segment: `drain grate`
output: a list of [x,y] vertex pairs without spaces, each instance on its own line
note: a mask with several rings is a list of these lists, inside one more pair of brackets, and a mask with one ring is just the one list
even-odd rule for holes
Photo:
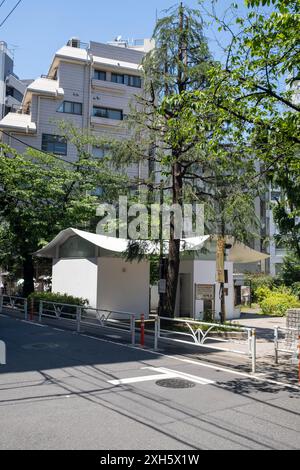
[[164,388],[181,389],[193,388],[197,385],[196,384],[187,380],[181,379],[164,379],[157,381],[156,384],[157,385]]

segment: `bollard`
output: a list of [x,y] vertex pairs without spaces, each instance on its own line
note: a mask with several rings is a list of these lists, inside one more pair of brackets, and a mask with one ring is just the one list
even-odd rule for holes
[[142,348],[145,346],[145,316],[143,313],[141,316],[141,331],[140,336],[141,336],[140,340],[140,344]]

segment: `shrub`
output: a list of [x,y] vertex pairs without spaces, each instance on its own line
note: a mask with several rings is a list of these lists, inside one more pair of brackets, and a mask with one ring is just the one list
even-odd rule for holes
[[87,299],[79,298],[65,294],[56,293],[42,292],[35,292],[29,296],[28,300],[32,300],[32,299],[37,302],[39,301],[50,302],[61,304],[71,305],[82,306],[88,305],[88,301]]
[[257,299],[258,303],[260,303],[264,300],[271,295],[272,295],[272,292],[270,288],[266,286],[262,286],[258,288],[257,288],[254,294],[255,294],[255,298]]
[[283,266],[282,267],[281,276],[282,280],[286,285],[291,286],[295,283],[300,283],[300,262],[299,258],[295,255],[293,254],[289,254],[284,260]]
[[285,292],[281,292],[278,290],[274,291],[260,303],[260,306],[263,314],[267,315],[276,316],[285,316],[287,311],[292,308],[300,308],[300,302],[298,298],[292,294]]
[[293,284],[291,289],[292,289],[293,294],[299,298],[300,300],[300,282],[297,282]]
[[257,299],[256,293],[259,288],[265,288],[272,289],[276,282],[276,281],[272,276],[268,276],[264,274],[256,274],[252,275],[250,274],[246,276],[246,280],[251,283],[251,291],[252,299],[253,303],[258,302],[258,297]]

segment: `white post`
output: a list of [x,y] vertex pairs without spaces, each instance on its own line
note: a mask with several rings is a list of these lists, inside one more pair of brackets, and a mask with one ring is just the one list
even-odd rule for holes
[[28,300],[26,299],[24,299],[24,313],[25,321],[28,321]]
[[130,317],[131,329],[131,344],[134,346],[136,343],[136,339],[135,326],[136,320],[135,315],[133,315]]
[[6,365],[6,346],[4,342],[2,341],[0,341],[0,365]]
[[158,329],[159,317],[157,316],[155,320],[155,325],[154,342],[154,350],[157,351],[158,349]]
[[274,339],[275,355],[275,364],[278,364],[278,349],[279,333],[279,328],[280,327],[276,326],[274,332]]
[[80,333],[81,329],[81,321],[82,309],[81,307],[77,307],[76,312],[77,331],[78,335]]
[[39,306],[39,323],[42,323],[43,305],[43,301],[40,301]]
[[249,357],[252,357],[252,330],[248,329],[248,351]]
[[256,331],[254,328],[252,331],[252,373],[255,374],[256,372]]

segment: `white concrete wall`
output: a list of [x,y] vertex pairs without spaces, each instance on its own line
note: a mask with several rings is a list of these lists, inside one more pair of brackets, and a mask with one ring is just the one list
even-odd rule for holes
[[89,306],[96,308],[97,304],[97,292],[98,268],[97,259],[90,260],[82,259],[63,259],[57,260],[53,260],[53,271],[52,292],[57,293],[66,294],[90,300],[89,301]]
[[[194,284],[211,284],[211,285],[216,284],[216,290],[215,302],[216,320],[219,320],[219,315],[218,315],[221,310],[221,304],[219,296],[219,288],[216,282],[216,265],[215,261],[206,261],[198,260],[194,262]],[[231,320],[240,317],[240,312],[234,308],[234,292],[233,269],[233,263],[225,263],[225,269],[228,270],[228,279],[229,283],[224,286],[229,289],[228,295],[229,294],[226,298],[226,306],[227,320]],[[195,301],[195,313],[196,315],[203,311],[204,306],[202,301]]]
[[150,266],[148,262],[134,263],[126,263],[125,260],[117,258],[98,258],[99,272],[98,295],[98,308],[116,311],[134,313],[138,315],[145,314],[147,317],[149,314],[150,270]]

